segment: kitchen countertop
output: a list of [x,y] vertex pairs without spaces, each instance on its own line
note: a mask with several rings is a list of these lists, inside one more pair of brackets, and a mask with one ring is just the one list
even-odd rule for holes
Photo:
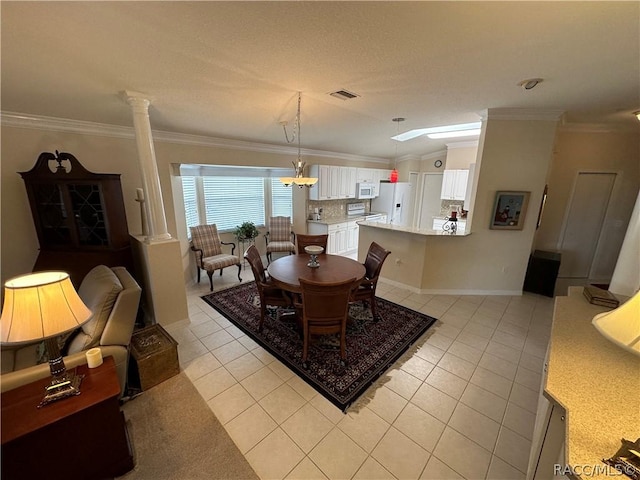
[[[320,220],[312,220],[308,219],[306,223],[312,223],[329,225],[354,221],[364,221],[367,217],[364,215],[359,215],[349,216],[343,215],[345,216],[324,218]],[[373,212],[369,212],[369,214],[375,214],[384,215],[384,213]]]
[[[548,371],[544,391],[567,411],[565,452],[566,464],[580,468],[585,465],[604,466],[601,460],[613,456],[621,445],[621,437],[634,442],[640,435],[640,358],[609,341],[597,331],[591,322],[594,315],[610,309],[590,304],[583,296],[581,287],[570,287],[569,296],[556,298],[555,309],[549,350]],[[609,477],[594,469],[592,479]]]
[[422,229],[406,226],[374,222],[361,221],[358,225],[377,228],[381,229],[427,236],[436,236],[459,237],[469,236],[472,233],[467,232],[452,234],[446,231],[429,229]]

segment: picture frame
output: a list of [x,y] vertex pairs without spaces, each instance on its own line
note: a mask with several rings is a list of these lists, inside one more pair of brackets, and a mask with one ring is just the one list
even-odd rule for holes
[[496,194],[490,225],[490,229],[497,230],[522,230],[524,226],[528,203],[531,191],[497,191]]

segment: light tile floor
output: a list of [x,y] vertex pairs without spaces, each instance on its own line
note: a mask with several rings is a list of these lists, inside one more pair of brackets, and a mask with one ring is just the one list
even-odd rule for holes
[[[550,332],[553,299],[531,294],[520,296],[454,296],[418,294],[380,282],[377,291],[379,296],[440,319],[426,334],[428,338],[409,360],[393,366],[389,381],[375,391],[374,399],[356,413],[344,414],[199,298],[210,290],[205,275],[202,283],[187,287],[190,320],[169,325],[167,329],[177,341],[181,366],[258,475],[264,479],[524,479],[530,450],[543,363]],[[215,291],[237,284],[236,271],[228,268],[222,277],[214,275]],[[242,271],[244,282],[253,279],[249,268]]]

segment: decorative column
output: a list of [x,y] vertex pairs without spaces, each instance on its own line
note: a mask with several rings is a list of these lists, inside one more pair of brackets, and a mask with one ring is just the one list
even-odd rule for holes
[[172,238],[168,232],[156,161],[152,135],[148,112],[150,100],[138,94],[125,91],[125,99],[132,109],[141,176],[144,194],[144,208],[148,233],[144,242],[151,243],[168,240]]

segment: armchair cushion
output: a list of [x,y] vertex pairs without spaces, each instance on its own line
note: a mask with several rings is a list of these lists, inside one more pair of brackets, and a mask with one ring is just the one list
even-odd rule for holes
[[78,291],[78,295],[93,313],[92,319],[82,325],[81,330],[70,343],[68,353],[74,353],[98,346],[103,332],[117,298],[123,288],[122,284],[112,269],[104,265],[100,265],[93,268],[84,278]]

